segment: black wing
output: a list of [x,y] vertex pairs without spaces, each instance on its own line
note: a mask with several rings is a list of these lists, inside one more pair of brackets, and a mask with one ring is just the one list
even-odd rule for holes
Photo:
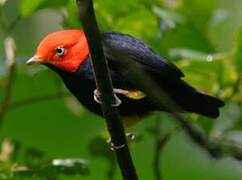
[[[126,60],[125,62],[131,61],[135,62],[157,83],[167,94],[171,98],[177,103],[179,107],[182,107],[185,111],[194,112],[210,117],[216,118],[219,114],[219,107],[221,107],[225,104],[222,101],[214,97],[205,94],[197,90],[185,82],[181,79],[184,75],[178,68],[167,60],[155,53],[152,49],[147,46],[142,42],[128,35],[121,34],[121,33],[108,32],[103,34],[103,45],[104,51],[108,61],[111,72],[118,74],[124,75],[124,79],[134,85],[136,85],[127,75],[126,77],[124,69],[128,67],[122,63],[122,59]],[[120,70],[121,73],[118,72],[119,65],[121,65],[122,70]],[[149,103],[146,107],[153,107]],[[139,106],[143,108],[143,105]]]
[[[111,65],[111,68],[119,68],[114,66],[118,66],[118,62],[116,61],[122,61],[118,55],[122,57],[128,57],[141,65],[142,69],[146,72],[150,74],[155,75],[163,79],[164,78],[170,79],[171,78],[178,79],[184,76],[184,74],[173,64],[164,58],[155,53],[151,48],[146,45],[141,41],[129,35],[124,34],[115,32],[106,32],[102,34],[103,40],[103,46],[105,54],[106,57]],[[113,50],[115,50],[115,53],[113,53]]]

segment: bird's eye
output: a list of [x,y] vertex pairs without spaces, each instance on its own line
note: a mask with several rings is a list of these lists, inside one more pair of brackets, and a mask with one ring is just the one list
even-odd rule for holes
[[65,48],[63,47],[58,47],[54,50],[56,51],[56,55],[61,56],[63,56],[65,52]]

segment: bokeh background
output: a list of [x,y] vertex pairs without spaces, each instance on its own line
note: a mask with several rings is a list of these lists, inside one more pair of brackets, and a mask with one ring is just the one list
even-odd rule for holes
[[[58,77],[45,67],[27,67],[24,62],[32,56],[38,43],[45,35],[56,30],[81,27],[76,15],[75,0],[0,0],[0,95],[1,99],[0,118],[0,142],[2,146],[0,153],[0,179],[53,179],[74,180],[78,179],[89,180],[117,180],[121,178],[118,168],[112,153],[105,142],[108,137],[103,120],[84,109],[67,91]],[[226,147],[228,146],[237,151],[242,152],[242,91],[240,82],[242,67],[242,19],[242,0],[114,0],[94,0],[99,26],[104,31],[118,31],[130,34],[141,39],[162,55],[166,57],[182,69],[186,76],[185,80],[202,90],[225,100],[226,105],[221,111],[221,115],[217,120],[213,120],[192,114],[186,114],[192,123],[205,132],[211,139]],[[134,133],[138,136],[130,145],[131,150],[140,180],[158,180],[155,161],[159,158],[159,163],[160,174],[164,180],[242,180],[242,164],[229,155],[216,159],[211,158],[207,151],[200,147],[189,138],[169,114],[161,113],[150,116],[129,131]],[[6,63],[5,43],[8,36],[16,42],[15,61],[14,68],[10,68]],[[61,161],[63,166],[60,170],[50,163],[54,159],[68,159],[78,163],[69,169],[67,161]],[[157,143],[161,137],[168,137],[166,142],[157,152]],[[6,92],[10,92],[6,102]],[[14,78],[10,79],[9,74],[13,74]],[[5,88],[10,82],[11,88]],[[230,148],[225,149],[229,152]]]

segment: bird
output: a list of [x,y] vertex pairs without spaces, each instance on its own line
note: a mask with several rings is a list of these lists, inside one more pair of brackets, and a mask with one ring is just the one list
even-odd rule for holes
[[[133,119],[131,117],[141,117],[155,111],[168,111],[164,108],[158,107],[151,102],[146,92],[143,92],[134,80],[129,76],[121,71],[120,63],[124,57],[135,63],[166,93],[168,97],[172,99],[180,108],[177,113],[186,112],[194,113],[211,118],[217,118],[219,115],[219,108],[224,106],[224,102],[217,98],[209,95],[195,88],[183,80],[184,74],[177,66],[170,61],[160,55],[142,41],[130,35],[118,32],[110,32],[101,32],[102,45],[109,69],[114,92],[121,103],[118,107],[121,116],[127,119]],[[53,32],[44,37],[39,44],[33,57],[28,60],[25,64],[40,64],[45,65],[58,74],[63,81],[67,88],[77,99],[80,103],[90,111],[102,117],[101,103],[98,100],[98,94],[96,90],[95,78],[91,62],[91,58],[87,40],[83,30],[72,29]],[[124,120],[128,124],[132,124],[130,120]]]

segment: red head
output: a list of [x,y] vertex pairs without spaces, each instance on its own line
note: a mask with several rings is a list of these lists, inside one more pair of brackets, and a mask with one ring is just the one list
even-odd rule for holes
[[74,73],[83,62],[85,61],[89,54],[88,45],[83,31],[77,30],[62,30],[64,31],[60,31],[52,33],[48,35],[42,40],[37,48],[35,55],[31,59],[27,61],[27,64],[50,64],[54,66],[59,69],[66,71],[70,73]]

